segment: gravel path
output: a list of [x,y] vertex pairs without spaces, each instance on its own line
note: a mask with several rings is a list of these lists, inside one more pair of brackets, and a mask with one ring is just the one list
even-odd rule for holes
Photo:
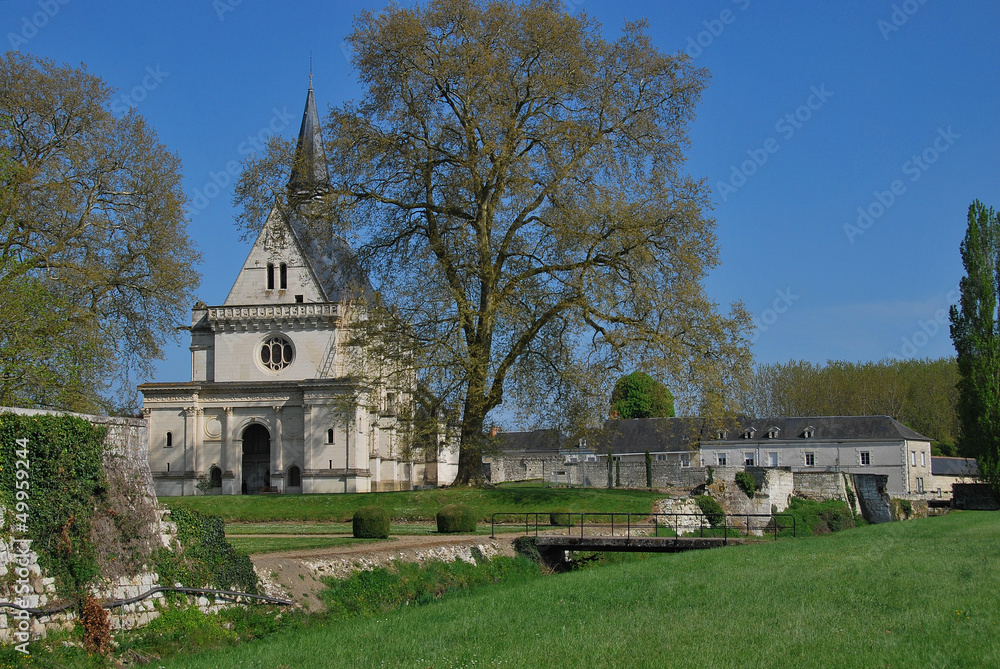
[[324,607],[315,594],[324,587],[319,578],[326,576],[342,578],[359,569],[372,568],[397,561],[420,562],[430,559],[450,561],[457,559],[472,560],[472,549],[476,548],[485,556],[514,555],[512,544],[514,535],[493,539],[485,535],[452,535],[445,537],[438,535],[403,535],[376,544],[366,543],[255,554],[250,557],[268,595],[285,597],[310,610],[320,610]]

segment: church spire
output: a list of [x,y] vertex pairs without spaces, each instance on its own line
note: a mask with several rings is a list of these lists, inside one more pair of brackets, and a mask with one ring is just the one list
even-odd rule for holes
[[329,175],[323,145],[321,127],[316,106],[312,82],[312,72],[310,63],[310,82],[288,186],[289,193],[296,197],[309,197],[329,188]]

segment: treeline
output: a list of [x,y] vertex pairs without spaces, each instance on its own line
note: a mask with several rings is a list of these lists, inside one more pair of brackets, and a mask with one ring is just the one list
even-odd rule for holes
[[826,365],[818,365],[803,361],[757,365],[742,393],[741,404],[745,413],[754,417],[889,415],[918,432],[937,441],[936,451],[943,455],[954,455],[959,428],[956,410],[958,373],[956,360],[950,357],[933,360],[885,360],[877,362],[854,363],[842,361],[828,361]]

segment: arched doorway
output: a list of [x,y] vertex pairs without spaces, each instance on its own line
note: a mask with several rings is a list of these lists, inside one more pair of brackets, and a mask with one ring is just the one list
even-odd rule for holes
[[243,480],[242,489],[243,494],[257,494],[261,488],[270,486],[270,432],[263,426],[255,423],[246,428],[243,434],[242,459],[242,476]]

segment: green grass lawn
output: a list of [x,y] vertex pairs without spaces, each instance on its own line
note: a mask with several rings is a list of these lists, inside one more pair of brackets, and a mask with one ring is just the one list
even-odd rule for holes
[[470,506],[481,520],[488,522],[494,512],[548,511],[561,507],[580,512],[622,512],[649,513],[655,500],[664,498],[664,493],[617,489],[568,489],[531,486],[506,486],[492,489],[462,488],[419,491],[358,494],[297,495],[201,496],[160,498],[160,502],[169,506],[182,506],[207,514],[221,516],[227,523],[246,522],[309,521],[348,522],[359,507],[369,505],[382,506],[393,520],[418,521],[432,521],[443,506],[454,503]]
[[437,667],[876,667],[1000,667],[1000,513],[966,512],[935,518],[863,527],[828,535],[671,555],[518,582],[504,583],[424,606],[409,606],[391,613],[293,630],[228,649],[192,655],[159,664],[168,667]]
[[382,541],[377,539],[359,539],[351,537],[323,537],[307,536],[278,538],[274,537],[246,536],[227,537],[227,540],[233,547],[242,552],[249,553],[259,553],[340,546],[361,543],[368,543]]
[[[265,522],[263,523],[227,523],[225,527],[227,537],[232,541],[233,538],[275,534],[296,535],[303,537],[331,534],[352,534],[354,526],[350,523],[310,523],[288,522]],[[420,523],[416,522],[398,523],[391,523],[390,532],[393,536],[424,535],[437,534],[436,523],[430,522]],[[504,533],[523,531],[523,523],[515,527],[497,527],[495,531]],[[476,534],[489,536],[491,529],[488,522],[477,527]]]

